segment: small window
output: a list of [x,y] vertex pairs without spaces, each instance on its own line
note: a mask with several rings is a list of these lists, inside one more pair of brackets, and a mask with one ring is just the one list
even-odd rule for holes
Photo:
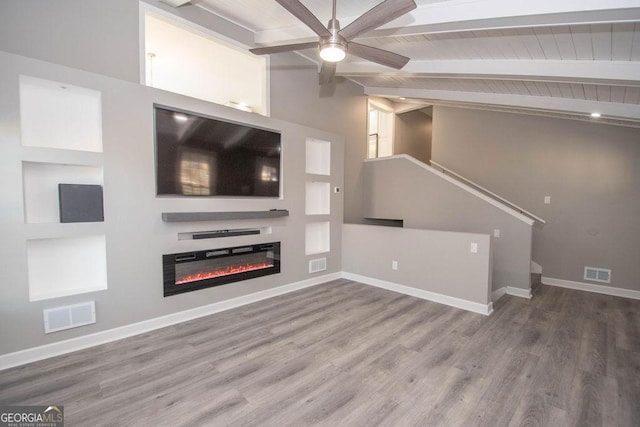
[[267,100],[267,57],[260,57],[215,38],[209,31],[147,11],[144,16],[144,69],[143,81],[145,85],[264,115],[268,115]]
[[368,103],[368,138],[367,157],[370,158],[384,157],[393,155],[393,122],[394,116],[393,112],[384,109],[370,101]]

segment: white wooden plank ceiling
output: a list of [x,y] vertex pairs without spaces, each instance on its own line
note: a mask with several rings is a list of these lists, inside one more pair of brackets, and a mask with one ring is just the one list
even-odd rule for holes
[[[640,0],[539,0],[535,2],[516,2],[509,0],[416,0],[418,9],[360,38],[358,42],[409,56],[412,60],[400,72],[352,57],[338,64],[337,73],[363,86],[367,94],[392,98],[411,98],[416,105],[436,103],[495,106],[579,117],[598,112],[613,123],[640,126]],[[316,40],[315,35],[273,0],[199,0],[194,4],[254,31],[256,46]],[[343,27],[382,0],[338,0],[338,17]],[[301,0],[323,23],[330,19],[332,0]],[[302,52],[310,61],[319,62],[315,49]]]

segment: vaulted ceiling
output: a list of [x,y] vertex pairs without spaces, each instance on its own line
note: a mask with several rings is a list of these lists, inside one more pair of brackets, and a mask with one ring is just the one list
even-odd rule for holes
[[[534,2],[509,0],[416,0],[418,9],[358,38],[358,42],[409,56],[412,60],[399,71],[351,56],[337,65],[337,73],[363,86],[366,94],[389,98],[410,109],[416,106],[435,104],[481,106],[485,108],[561,116],[589,120],[592,112],[601,113],[600,121],[640,127],[640,0],[538,0]],[[257,46],[316,41],[318,36],[273,0],[193,0],[193,4],[251,30]],[[337,0],[337,17],[343,27],[382,0]],[[332,0],[302,0],[303,4],[325,24],[331,17]],[[317,49],[300,51],[309,60],[320,64]]]

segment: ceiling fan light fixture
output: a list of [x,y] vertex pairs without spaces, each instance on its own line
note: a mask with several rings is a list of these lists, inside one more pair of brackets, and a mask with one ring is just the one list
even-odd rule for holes
[[345,59],[348,54],[389,67],[399,69],[404,67],[410,58],[382,49],[353,42],[359,35],[369,32],[409,12],[417,7],[415,0],[385,0],[353,20],[342,30],[336,16],[336,6],[337,0],[333,0],[332,13],[331,18],[326,26],[299,0],[275,0],[279,4],[318,35],[318,43],[308,42],[251,48],[250,52],[259,55],[296,51],[318,47],[319,56],[322,60],[319,73],[319,81],[321,85],[333,82],[336,74],[337,63]]
[[331,62],[338,62],[343,60],[346,56],[346,51],[345,47],[341,44],[336,42],[330,42],[325,44],[320,47],[320,56],[324,61]]

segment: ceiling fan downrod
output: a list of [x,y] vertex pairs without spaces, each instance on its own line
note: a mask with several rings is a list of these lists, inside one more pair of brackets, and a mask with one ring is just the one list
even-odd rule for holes
[[329,37],[321,37],[319,44],[320,57],[325,61],[332,62],[338,62],[342,60],[346,57],[347,47],[347,40],[339,34],[340,28],[339,22],[336,18],[336,0],[333,1],[332,17],[328,24],[327,28],[331,34]]

